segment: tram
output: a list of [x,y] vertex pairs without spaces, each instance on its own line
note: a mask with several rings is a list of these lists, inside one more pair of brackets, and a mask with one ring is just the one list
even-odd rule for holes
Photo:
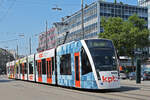
[[[56,48],[31,55],[21,59],[19,59],[18,74],[21,77],[8,77],[11,78],[16,78],[22,80],[32,81],[42,83],[57,85],[62,86],[79,88],[86,89],[112,89],[119,88],[120,86],[119,69],[119,65],[116,52],[113,44],[111,40],[103,39],[89,39],[85,40],[75,41],[61,45]],[[12,67],[10,63],[9,61],[6,65],[7,69],[7,75],[9,76],[12,72],[14,67]]]

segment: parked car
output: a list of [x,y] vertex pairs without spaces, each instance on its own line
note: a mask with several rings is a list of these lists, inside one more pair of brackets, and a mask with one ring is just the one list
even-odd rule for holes
[[141,80],[150,80],[150,71],[145,71],[142,73],[142,77]]
[[[141,72],[141,79],[142,81],[147,80],[149,80],[150,78],[150,71],[143,71],[145,72]],[[136,79],[136,72],[133,72],[129,73],[129,79],[132,80]]]
[[128,76],[130,80],[132,80],[136,79],[136,72],[131,72],[131,74],[130,72]]
[[127,76],[123,70],[121,71],[120,72],[120,78],[122,79],[126,79],[127,77]]

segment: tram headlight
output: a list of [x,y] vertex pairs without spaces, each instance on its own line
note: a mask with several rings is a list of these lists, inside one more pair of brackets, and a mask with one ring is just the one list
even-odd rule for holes
[[99,80],[101,80],[100,73],[97,71],[96,71],[98,79]]

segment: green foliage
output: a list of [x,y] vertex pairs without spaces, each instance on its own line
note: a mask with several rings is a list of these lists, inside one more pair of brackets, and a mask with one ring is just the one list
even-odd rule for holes
[[118,51],[119,56],[120,55],[129,56],[133,58],[135,56],[130,52],[132,52],[137,48],[141,48],[148,47],[150,43],[148,38],[150,34],[149,30],[147,29],[145,20],[144,19],[140,19],[135,13],[134,15],[129,17],[127,21],[125,21],[121,18],[117,17],[103,18],[101,20],[101,24],[104,29],[104,32],[99,34],[99,38],[104,38],[111,39],[113,41],[115,46]]
[[123,5],[123,2],[120,2],[121,5]]

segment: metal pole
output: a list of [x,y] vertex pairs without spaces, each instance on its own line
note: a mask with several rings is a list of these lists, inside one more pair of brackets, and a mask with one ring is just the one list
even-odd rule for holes
[[46,51],[48,48],[47,37],[47,19],[46,21],[46,37],[45,35],[46,39]]
[[101,31],[100,28],[100,23],[101,25],[100,21],[101,17],[100,19],[100,13],[99,15],[100,9],[100,4],[99,0],[97,0],[97,17],[98,21],[97,26],[98,33],[97,31],[98,35]]
[[31,36],[29,39],[29,44],[30,54],[31,56]]
[[67,37],[69,33],[67,30],[63,43],[64,44],[65,44],[67,39]]
[[83,4],[83,0],[81,0],[81,14],[82,12],[81,17],[82,28],[82,32],[83,38],[84,40],[84,11]]
[[16,47],[17,50],[16,55],[16,59],[18,59],[18,43],[17,45],[17,49]]
[[141,83],[141,61],[142,60],[138,59],[137,60],[136,73],[136,83],[139,84]]

